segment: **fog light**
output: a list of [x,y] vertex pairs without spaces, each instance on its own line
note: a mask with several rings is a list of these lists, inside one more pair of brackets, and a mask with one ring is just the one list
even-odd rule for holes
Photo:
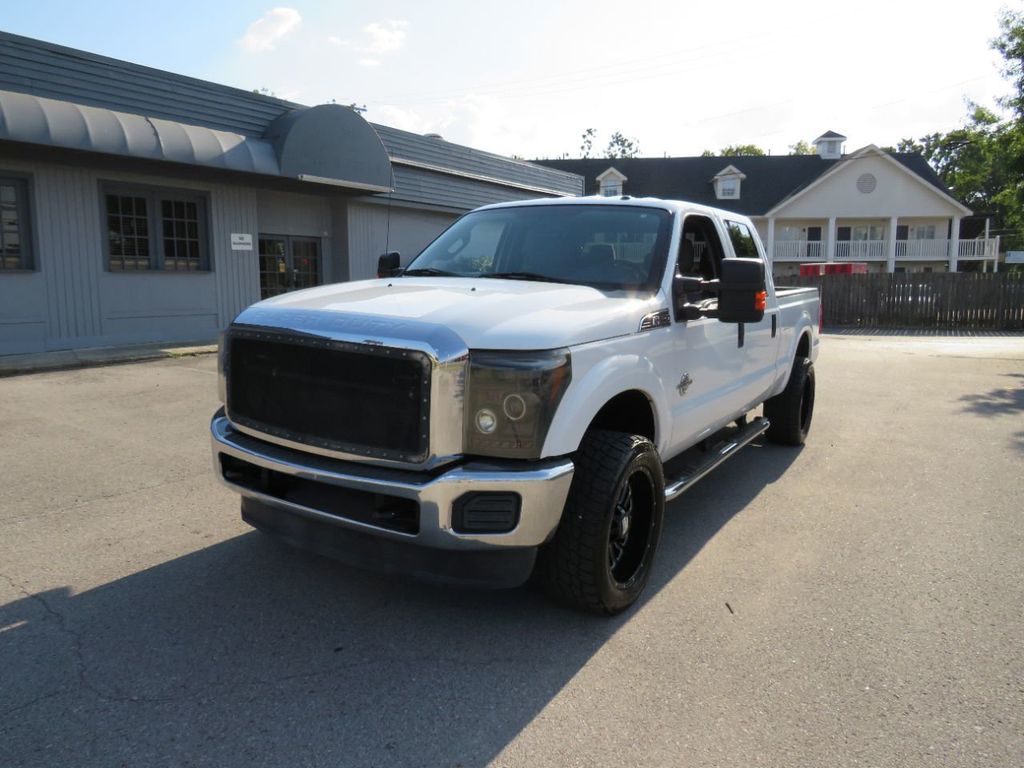
[[496,415],[490,409],[484,408],[477,411],[475,418],[476,427],[478,431],[484,434],[490,434],[495,431],[497,424]]
[[515,492],[469,492],[458,498],[454,503],[452,509],[452,529],[459,533],[506,533],[515,529],[520,519],[521,497]]
[[527,406],[524,400],[519,394],[510,394],[503,400],[503,411],[507,418],[512,421],[518,421],[526,415]]

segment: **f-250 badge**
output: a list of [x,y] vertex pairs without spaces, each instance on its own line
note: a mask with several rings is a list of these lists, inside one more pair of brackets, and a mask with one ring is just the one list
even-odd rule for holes
[[684,396],[693,381],[688,373],[684,373],[681,378],[676,388],[680,396]]

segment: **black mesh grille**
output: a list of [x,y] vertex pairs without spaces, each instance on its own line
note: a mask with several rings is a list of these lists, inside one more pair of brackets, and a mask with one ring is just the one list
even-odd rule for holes
[[228,417],[237,424],[292,441],[346,453],[411,462],[424,461],[429,453],[429,410],[430,366],[428,357],[420,352],[252,331],[232,331],[227,344]]

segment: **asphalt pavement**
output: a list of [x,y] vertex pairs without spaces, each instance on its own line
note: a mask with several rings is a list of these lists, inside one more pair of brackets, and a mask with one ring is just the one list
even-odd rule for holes
[[602,619],[558,609],[530,590],[491,592],[439,587],[359,572],[272,541],[241,524],[236,496],[215,484],[206,427],[217,404],[213,356],[191,357],[0,379],[0,766],[617,766],[1021,766],[1024,755],[1024,338],[941,339],[827,336],[817,365],[818,401],[810,438],[802,450],[754,444],[671,505],[652,583],[642,603],[621,617]]

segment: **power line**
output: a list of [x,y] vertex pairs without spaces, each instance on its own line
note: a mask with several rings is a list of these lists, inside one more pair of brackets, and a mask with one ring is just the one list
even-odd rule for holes
[[[777,38],[769,41],[760,36],[751,37],[732,41],[729,47],[717,42],[679,52],[572,70],[542,77],[463,87],[397,97],[376,99],[373,103],[382,105],[398,102],[408,106],[416,106],[445,103],[463,92],[470,91],[472,96],[499,95],[505,98],[525,98],[541,95],[550,95],[577,89],[578,84],[587,84],[595,88],[631,82],[639,76],[646,75],[653,78],[685,73],[702,67],[679,66],[691,64],[707,65],[708,57],[695,55],[710,49],[716,51],[715,58],[727,58],[732,61],[761,55],[755,46],[733,46],[753,39],[760,47],[777,45]],[[657,64],[652,62],[669,59]],[[605,75],[612,79],[601,79]]]

